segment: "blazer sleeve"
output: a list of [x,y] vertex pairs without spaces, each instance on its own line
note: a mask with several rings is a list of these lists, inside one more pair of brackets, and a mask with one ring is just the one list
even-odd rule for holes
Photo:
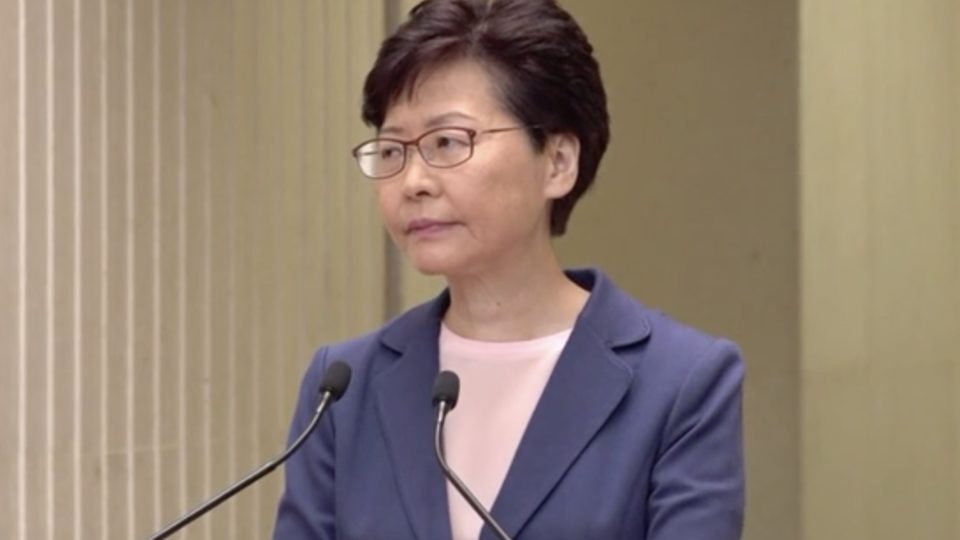
[[647,540],[737,540],[741,538],[745,499],[742,432],[742,384],[744,376],[744,364],[736,345],[718,339],[692,367],[679,391],[667,420],[658,456],[652,472]]
[[[284,465],[285,487],[279,503],[273,538],[277,540],[335,540],[334,485],[334,429],[330,410],[328,410],[317,429],[289,459]],[[318,351],[302,382],[288,440],[289,445],[304,431],[315,413],[319,397],[319,387],[327,362],[327,348]]]

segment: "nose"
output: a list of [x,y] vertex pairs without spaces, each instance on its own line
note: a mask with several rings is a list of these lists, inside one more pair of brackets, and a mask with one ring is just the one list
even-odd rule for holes
[[403,192],[406,197],[411,198],[430,197],[435,196],[440,192],[440,187],[439,183],[434,175],[435,171],[428,165],[424,161],[422,157],[415,147],[408,147],[408,153],[405,167],[400,173],[403,184]]

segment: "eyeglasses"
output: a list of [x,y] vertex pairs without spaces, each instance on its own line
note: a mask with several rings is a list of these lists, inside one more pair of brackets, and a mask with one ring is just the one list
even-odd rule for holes
[[372,179],[383,179],[396,175],[404,169],[407,159],[407,146],[416,147],[424,162],[435,168],[451,168],[466,162],[473,156],[475,138],[480,134],[498,133],[526,129],[531,126],[513,126],[483,130],[455,127],[442,127],[429,130],[413,140],[403,140],[391,138],[376,138],[364,142],[353,149],[352,153],[364,175]]

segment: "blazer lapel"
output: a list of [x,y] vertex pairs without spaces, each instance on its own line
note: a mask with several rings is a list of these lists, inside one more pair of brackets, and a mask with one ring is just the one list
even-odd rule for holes
[[[626,393],[632,377],[630,370],[593,336],[575,330],[559,360],[529,422],[508,473],[495,502],[492,513],[511,536],[515,537],[599,430]],[[493,540],[492,532],[484,529],[483,540]]]
[[439,317],[445,307],[445,296],[436,301],[396,321],[383,336],[383,344],[403,354],[377,376],[373,384],[379,419],[393,465],[400,497],[416,537],[420,540],[449,540],[451,536],[445,480],[434,455],[433,442],[435,414],[431,401],[432,385],[438,371],[438,347]]
[[[577,322],[535,409],[492,509],[492,514],[511,537],[516,537],[580,454],[606,422],[629,389],[633,375],[632,370],[614,353],[614,348],[638,342],[646,338],[650,331],[649,325],[624,294],[598,272],[569,272],[570,277],[591,291],[591,298]],[[494,533],[485,527],[480,540],[496,540]]]

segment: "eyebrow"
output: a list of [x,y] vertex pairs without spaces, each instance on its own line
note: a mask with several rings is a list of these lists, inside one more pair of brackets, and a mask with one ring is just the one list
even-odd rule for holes
[[[456,111],[441,114],[430,119],[424,124],[424,129],[429,129],[445,125],[456,119],[463,120],[476,121],[476,118],[468,114]],[[398,126],[388,126],[380,130],[379,134],[400,134],[405,130]]]

